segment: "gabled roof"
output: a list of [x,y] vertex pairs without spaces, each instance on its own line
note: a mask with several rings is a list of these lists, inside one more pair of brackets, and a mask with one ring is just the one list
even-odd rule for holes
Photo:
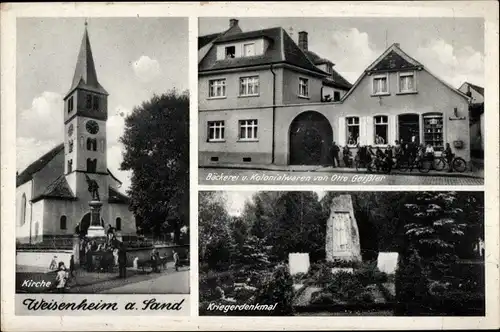
[[80,49],[78,56],[73,79],[71,87],[68,94],[76,88],[80,88],[93,91],[104,94],[108,94],[106,90],[99,84],[96,71],[94,62],[89,38],[86,26],[85,29],[81,44]]
[[109,203],[122,204],[128,204],[129,202],[129,198],[125,195],[121,193],[112,187],[109,187],[108,190],[108,201]]
[[198,50],[202,48],[204,46],[208,44],[219,36],[223,34],[222,32],[218,33],[215,33],[198,37]]
[[467,82],[463,83],[468,85],[475,90],[484,97],[484,88],[474,84]]
[[398,70],[398,66],[402,67],[399,69],[411,69],[424,70],[433,77],[454,92],[470,101],[470,97],[450,85],[432,73],[419,62],[402,51],[398,43],[394,43],[379,56],[360,76],[348,92],[343,96],[342,100],[345,100],[355,89],[366,75],[379,71],[383,71]]
[[17,175],[16,180],[16,187],[17,187],[31,180],[32,180],[34,174],[42,169],[59,153],[64,149],[64,143],[61,143],[39,158],[32,163],[24,169],[24,171]]
[[[351,88],[353,85],[340,75],[336,70],[332,68],[332,74],[327,77],[323,79],[323,83],[328,86],[331,86],[347,90]],[[329,64],[333,67],[334,63],[328,59],[320,57],[319,55],[314,52],[308,50],[304,52],[310,60],[312,62],[316,65]]]
[[65,176],[61,175],[53,182],[47,186],[43,193],[33,198],[32,201],[35,202],[41,199],[47,198],[60,199],[75,200],[76,198],[68,184]]
[[205,61],[206,58],[201,61],[199,65],[199,72],[226,69],[252,66],[282,63],[287,63],[316,73],[325,76],[327,74],[315,66],[287,33],[283,28],[273,28],[226,35],[217,38],[212,42],[216,44],[255,38],[266,38],[269,42],[269,46],[263,55],[248,57],[234,58],[215,61]]

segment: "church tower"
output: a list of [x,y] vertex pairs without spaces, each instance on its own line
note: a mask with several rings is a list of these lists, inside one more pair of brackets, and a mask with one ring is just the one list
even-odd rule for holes
[[86,175],[98,182],[100,187],[99,191],[102,196],[107,196],[107,178],[108,174],[107,167],[106,139],[107,101],[108,94],[98,81],[89,38],[87,28],[87,22],[85,28],[77,60],[71,87],[64,98],[64,114],[65,152],[64,171],[69,185],[77,197],[88,197],[88,189],[86,181]]

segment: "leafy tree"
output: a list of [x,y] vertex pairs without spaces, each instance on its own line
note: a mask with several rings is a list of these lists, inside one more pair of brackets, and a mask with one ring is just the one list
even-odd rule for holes
[[189,225],[189,94],[186,92],[179,94],[174,90],[161,95],[155,95],[149,100],[134,108],[133,112],[125,119],[125,132],[119,141],[125,146],[121,170],[132,170],[131,186],[128,192],[131,201],[130,207],[140,222],[141,233],[157,236],[167,233],[174,232],[174,242],[179,243],[180,237],[180,228]]
[[231,218],[226,210],[224,194],[220,192],[203,191],[199,193],[199,219],[198,223],[199,233],[199,251],[200,263],[206,263],[212,269],[222,269],[226,267],[230,264],[230,258],[232,246],[230,226],[230,222]]

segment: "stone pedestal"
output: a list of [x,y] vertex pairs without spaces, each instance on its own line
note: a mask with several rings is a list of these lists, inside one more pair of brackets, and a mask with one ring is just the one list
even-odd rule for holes
[[327,222],[326,241],[325,247],[326,251],[326,260],[329,261],[339,260],[348,261],[361,261],[361,254],[358,225],[355,218],[354,213],[351,195],[340,195],[332,199],[329,218]]
[[74,262],[76,266],[80,265],[80,238],[79,236],[75,234],[73,237],[73,250]]
[[101,223],[100,211],[102,206],[102,202],[98,201],[90,201],[89,204],[91,216],[91,220],[90,225],[87,231],[87,237],[89,238],[93,238],[106,237],[105,230]]

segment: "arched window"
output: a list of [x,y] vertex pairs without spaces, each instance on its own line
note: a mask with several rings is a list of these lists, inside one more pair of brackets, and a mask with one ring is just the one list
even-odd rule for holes
[[97,140],[94,138],[87,138],[87,150],[92,151],[97,151]]
[[60,217],[60,229],[62,230],[66,230],[67,228],[67,217],[64,215]]
[[82,136],[80,136],[80,147],[83,148],[84,146],[84,137]]
[[121,223],[122,221],[120,217],[116,218],[116,224],[115,226],[116,230],[120,231],[121,229]]
[[100,148],[101,152],[105,153],[104,152],[104,139],[101,139],[100,142]]
[[72,172],[72,168],[73,162],[72,160],[68,160],[67,163],[67,173],[71,173]]
[[87,172],[90,172],[94,173],[96,172],[97,160],[98,159],[95,159],[87,158]]
[[73,150],[73,144],[74,146],[73,141],[74,140],[69,140],[69,152],[70,154]]
[[26,220],[25,221],[26,217],[27,203],[26,195],[23,193],[21,200],[21,211],[20,216],[19,223],[21,226],[25,224]]

